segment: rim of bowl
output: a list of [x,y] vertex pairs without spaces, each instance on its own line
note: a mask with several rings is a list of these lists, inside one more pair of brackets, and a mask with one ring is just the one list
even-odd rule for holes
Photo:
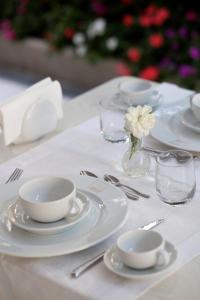
[[[198,94],[194,94],[191,99],[192,103],[192,105],[196,106],[196,107],[200,108],[200,97],[200,93],[196,93]],[[199,104],[196,103],[196,101],[199,101]],[[195,98],[199,98],[198,100]]]
[[[22,185],[19,189],[18,195],[19,195],[20,200],[24,201],[25,202],[30,203],[34,205],[50,205],[52,203],[58,202],[63,200],[64,198],[69,196],[75,192],[76,191],[76,187],[73,181],[70,179],[64,177],[54,176],[44,176],[46,175],[42,176],[36,177],[26,181],[26,182],[22,184]],[[51,201],[43,202],[34,202],[26,198],[22,195],[21,196],[22,190],[26,185],[32,183],[30,182],[36,181],[42,179],[49,179],[47,178],[52,179],[61,179],[65,181],[72,183],[73,187],[72,191],[68,194],[61,198],[56,199]]]
[[[130,231],[126,232],[119,237],[117,241],[117,245],[118,249],[123,252],[127,254],[127,253],[130,254],[134,253],[135,254],[141,254],[150,253],[156,251],[164,242],[164,240],[161,234],[156,231],[150,230],[152,231],[140,230],[142,229],[137,229],[134,231]],[[160,242],[158,246],[148,250],[142,251],[136,251],[130,252],[124,249],[120,246],[121,239],[125,239],[127,235],[133,234],[137,232],[141,232],[143,234],[153,234],[160,238]]]
[[[147,92],[147,91],[151,91],[154,87],[152,83],[146,80],[129,79],[121,82],[119,82],[118,87],[120,91],[120,92],[124,93],[128,95],[143,94]],[[139,91],[129,91],[125,90],[122,88],[123,84],[130,83],[128,82],[132,83],[131,82],[135,84],[140,84],[144,83],[150,86],[148,86],[148,87],[143,90]]]

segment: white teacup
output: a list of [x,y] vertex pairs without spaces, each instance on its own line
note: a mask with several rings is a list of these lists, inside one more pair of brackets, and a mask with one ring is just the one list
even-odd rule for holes
[[194,95],[190,98],[190,101],[191,109],[194,115],[199,122],[200,120],[200,93],[198,93]]
[[20,187],[19,192],[19,200],[26,214],[32,219],[41,222],[52,222],[57,221],[67,216],[71,209],[74,201],[76,197],[76,187],[74,183],[70,180],[66,178],[47,176],[42,176],[30,180],[25,183]]
[[143,105],[148,103],[152,96],[154,91],[154,85],[152,82],[145,80],[132,78],[121,82],[118,87],[120,92],[124,97],[125,102],[131,106],[132,105]]
[[138,229],[138,230],[129,231],[119,237],[117,241],[117,251],[119,255],[122,262],[129,267],[137,269],[146,269],[151,267],[160,268],[164,267],[169,261],[169,256],[165,249],[165,242],[162,236],[158,232],[154,231],[147,231]]

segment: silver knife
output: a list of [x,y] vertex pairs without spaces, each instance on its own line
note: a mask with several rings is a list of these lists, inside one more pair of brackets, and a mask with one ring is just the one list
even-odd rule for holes
[[[78,278],[81,274],[94,265],[101,261],[104,255],[105,251],[104,249],[104,251],[100,253],[94,257],[83,263],[77,267],[71,272],[71,276],[75,278]],[[158,219],[160,220],[155,220],[145,225],[138,227],[138,229],[145,230],[149,230],[154,228],[165,221],[165,219]]]

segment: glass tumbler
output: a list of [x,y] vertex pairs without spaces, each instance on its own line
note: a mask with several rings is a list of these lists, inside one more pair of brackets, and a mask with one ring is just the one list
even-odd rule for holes
[[128,136],[124,128],[124,124],[125,120],[124,117],[126,112],[117,105],[111,101],[113,99],[111,98],[112,99],[107,99],[99,101],[100,111],[100,130],[105,140],[115,143],[122,142],[124,142],[128,140]]
[[195,170],[194,167],[193,156],[189,152],[181,150],[172,150],[161,153],[156,159],[156,172],[155,177],[156,189],[157,193],[162,201],[172,205],[176,205],[183,204],[191,200],[195,192],[196,186]]

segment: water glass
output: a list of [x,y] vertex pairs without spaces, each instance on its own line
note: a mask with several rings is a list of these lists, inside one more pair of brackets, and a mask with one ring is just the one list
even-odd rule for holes
[[180,150],[172,150],[161,153],[156,159],[156,172],[155,176],[156,188],[157,193],[162,201],[172,205],[177,205],[185,203],[191,200],[195,192],[196,186],[195,172],[193,158],[192,154],[186,151]]
[[125,120],[124,119],[125,111],[123,110],[115,104],[110,101],[108,100],[110,99],[104,99],[106,100],[101,100],[99,104],[101,109],[100,116],[100,130],[105,140],[115,143],[122,142],[124,142],[128,140],[128,136],[124,128],[124,124]]

